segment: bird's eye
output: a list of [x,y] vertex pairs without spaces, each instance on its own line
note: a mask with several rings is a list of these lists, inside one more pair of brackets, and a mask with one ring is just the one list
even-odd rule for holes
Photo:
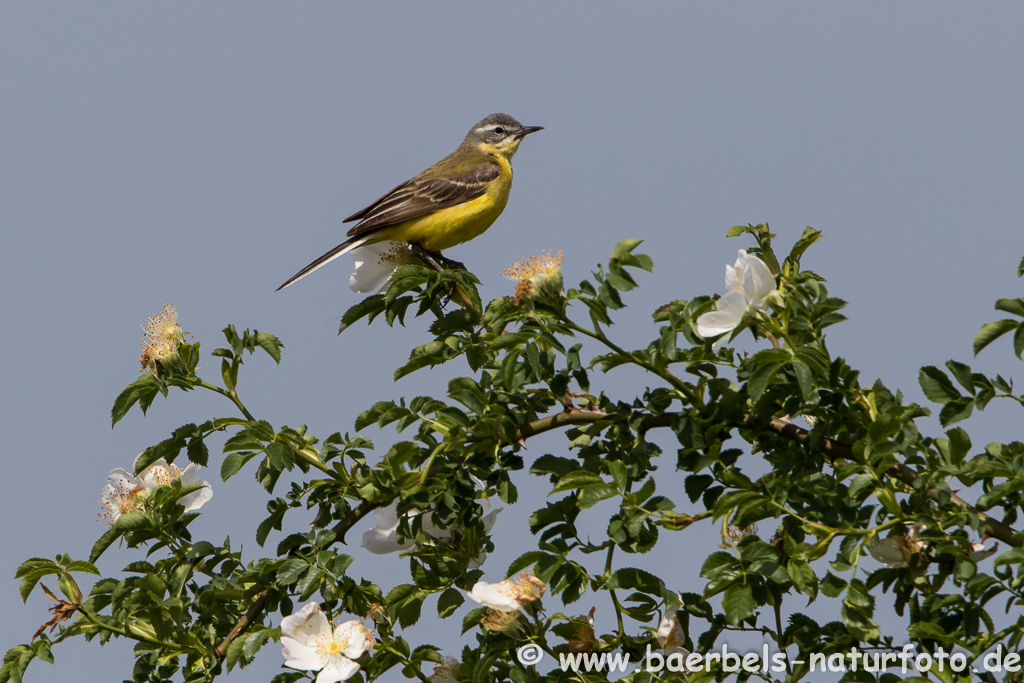
[[493,128],[494,133],[501,135],[504,134],[505,130],[500,126]]

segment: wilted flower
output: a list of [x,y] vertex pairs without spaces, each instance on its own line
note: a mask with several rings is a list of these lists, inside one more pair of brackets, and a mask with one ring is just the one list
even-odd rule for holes
[[355,660],[374,647],[374,633],[357,620],[351,620],[336,626],[326,618],[317,602],[311,602],[295,613],[281,621],[281,642],[284,646],[282,653],[285,658],[285,665],[299,670],[320,671],[316,679],[316,683],[335,683],[346,680],[358,671],[359,665]]
[[660,622],[656,635],[659,643],[665,651],[667,655],[680,654],[684,660],[691,654],[684,646],[686,639],[686,635],[674,611],[669,615],[667,614]]
[[728,526],[720,533],[723,543],[718,546],[721,548],[729,548],[737,544],[745,538],[749,536],[757,536],[757,524],[744,527]]
[[[397,535],[399,521],[397,510],[398,503],[396,502],[384,508],[379,508],[373,511],[375,527],[364,533],[360,545],[375,554],[386,554],[408,550],[416,546],[410,538],[399,542]],[[413,511],[409,513],[410,518],[420,516],[423,532],[439,542],[449,541],[453,538],[452,530],[439,528],[431,521],[432,514],[423,515],[422,511]],[[486,513],[482,520],[485,532],[490,532],[502,507]],[[479,556],[468,564],[468,568],[473,569],[482,566],[486,554],[481,552]],[[480,504],[485,512],[491,505],[488,499],[481,499]]]
[[357,247],[349,252],[355,266],[355,270],[349,280],[349,288],[356,293],[375,292],[385,285],[396,270],[401,266],[411,261],[413,256],[412,246],[408,243],[385,240],[377,243]]
[[913,553],[923,549],[921,543],[902,535],[895,535],[882,540],[875,545],[868,549],[869,555],[888,567],[895,568],[907,567]]
[[546,591],[546,584],[534,576],[530,570],[525,570],[512,579],[508,579],[496,584],[492,584],[481,581],[476,583],[471,591],[467,594],[472,600],[492,609],[505,612],[518,611],[525,605],[542,597]]
[[33,641],[42,634],[47,627],[53,632],[59,624],[70,619],[76,611],[80,611],[83,598],[80,591],[77,591],[76,602],[70,602],[58,597],[44,584],[40,583],[40,587],[46,595],[56,603],[47,610],[54,616],[49,620],[40,626],[30,640]]
[[560,272],[564,259],[562,252],[555,254],[547,250],[541,250],[535,255],[512,264],[502,272],[505,277],[517,283],[514,296],[516,306],[525,301],[529,302],[538,301],[554,305],[563,298],[563,280]]
[[370,607],[365,617],[372,620],[376,625],[385,624],[390,624],[390,617],[386,609],[382,603],[378,602],[373,602]]
[[212,498],[212,489],[209,482],[199,479],[200,466],[190,463],[184,470],[169,464],[162,457],[150,465],[137,478],[120,468],[112,470],[108,476],[108,483],[103,489],[100,502],[105,507],[100,516],[109,526],[113,526],[123,514],[139,510],[150,493],[159,486],[180,480],[183,485],[202,484],[202,488],[182,496],[178,501],[188,513],[197,510]]
[[489,631],[500,631],[505,630],[514,623],[522,607],[542,597],[546,591],[546,584],[534,576],[530,570],[525,570],[512,579],[508,579],[496,584],[479,581],[467,595],[470,599],[489,608],[481,619],[483,624]]
[[992,548],[986,549],[983,543],[971,543],[972,551],[970,554],[970,558],[976,563],[998,552],[999,545],[998,543],[994,544]]
[[195,463],[189,463],[184,470],[172,464],[168,464],[164,458],[160,458],[148,466],[138,477],[148,492],[162,485],[168,485],[175,481],[180,481],[182,485],[202,484],[202,487],[179,498],[177,502],[185,508],[185,512],[191,512],[199,509],[212,499],[212,487],[208,481],[200,479],[201,466]]
[[122,515],[139,510],[147,494],[145,487],[138,480],[121,468],[117,468],[108,474],[108,482],[101,493],[100,503],[105,507],[100,516],[109,526],[113,526]]
[[716,310],[699,316],[696,322],[696,331],[703,337],[707,338],[724,335],[713,344],[713,350],[717,351],[725,343],[727,334],[739,326],[748,312],[754,312],[765,307],[767,298],[775,291],[775,279],[771,272],[763,261],[741,249],[733,266],[726,266],[726,282],[727,292],[716,301]]
[[444,657],[444,663],[435,663],[435,667],[432,675],[427,678],[432,683],[458,683],[455,673],[458,669],[459,661],[451,657]]
[[592,607],[588,615],[581,615],[576,618],[576,621],[585,623],[577,623],[573,625],[572,637],[567,644],[567,648],[570,653],[590,653],[594,651],[594,646],[596,637],[594,629],[596,607]]
[[156,375],[156,361],[166,362],[172,360],[177,354],[180,346],[184,339],[184,334],[177,321],[177,311],[172,304],[165,304],[163,312],[155,316],[149,316],[146,324],[140,326],[145,331],[145,335],[141,340],[144,350],[140,361],[142,372],[152,365]]

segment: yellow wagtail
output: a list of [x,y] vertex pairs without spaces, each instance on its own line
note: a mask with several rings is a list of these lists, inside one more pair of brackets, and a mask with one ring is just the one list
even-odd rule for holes
[[511,161],[525,135],[544,129],[539,126],[524,126],[507,114],[496,113],[482,120],[471,129],[457,150],[413,178],[390,191],[366,208],[346,218],[343,222],[360,221],[346,233],[349,239],[316,259],[280,286],[277,291],[288,286],[349,251],[360,246],[386,240],[409,243],[425,252],[426,258],[439,257],[439,252],[477,237],[493,224],[507,204],[513,176]]

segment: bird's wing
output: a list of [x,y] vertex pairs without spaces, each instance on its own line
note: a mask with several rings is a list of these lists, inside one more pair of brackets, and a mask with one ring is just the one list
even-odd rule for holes
[[496,163],[489,163],[471,171],[453,178],[418,176],[395,188],[361,211],[347,218],[343,221],[361,220],[358,224],[348,231],[348,236],[353,237],[371,232],[409,220],[421,217],[442,209],[452,207],[482,196],[486,192],[488,184],[496,179],[501,173],[501,167]]

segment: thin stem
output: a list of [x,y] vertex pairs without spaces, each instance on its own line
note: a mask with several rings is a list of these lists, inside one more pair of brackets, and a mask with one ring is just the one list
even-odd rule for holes
[[79,607],[78,612],[90,623],[98,628],[114,633],[123,637],[141,642],[145,642],[171,651],[182,651],[183,647],[175,643],[169,643],[140,633],[132,632],[110,625],[97,619],[89,612]]
[[[617,621],[619,636],[619,642],[623,643],[626,637],[625,632],[621,606],[614,589],[609,589],[609,593],[611,597],[615,610]],[[606,558],[604,577],[606,581],[611,578],[612,570],[612,562],[614,553],[616,546],[613,541],[609,546]]]
[[691,404],[700,404],[699,398],[695,395],[690,387],[668,370],[646,361],[627,351],[611,341],[595,321],[595,330],[589,330],[579,325],[565,316],[561,321],[569,328],[593,339],[599,341],[613,351],[628,359],[635,364],[662,378],[683,395]]
[[442,442],[435,447],[429,456],[422,470],[420,481],[420,485],[423,486],[430,473],[434,461],[439,452],[443,449],[444,443]]
[[293,444],[289,444],[292,448],[294,454],[311,466],[329,475],[335,479],[337,474],[330,466],[320,460],[317,454],[305,448],[301,449],[297,448]]
[[205,388],[220,394],[224,396],[233,402],[245,418],[250,421],[255,421],[255,419],[238,397],[237,393],[209,383],[203,380],[199,380],[196,385]]

